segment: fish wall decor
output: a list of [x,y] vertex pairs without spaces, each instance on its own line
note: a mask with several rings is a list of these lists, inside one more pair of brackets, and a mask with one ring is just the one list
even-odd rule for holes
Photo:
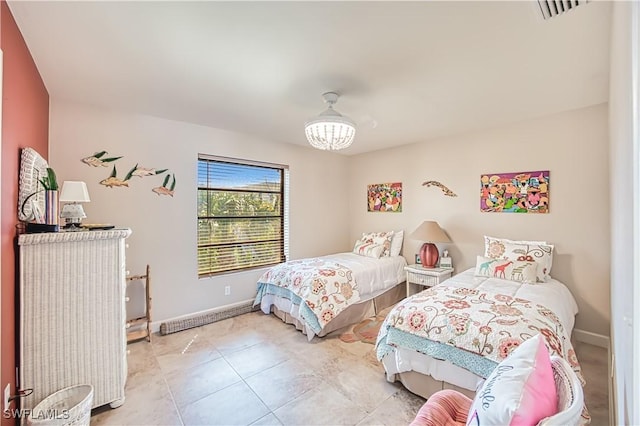
[[457,194],[456,194],[447,187],[441,183],[437,181],[426,181],[422,183],[422,186],[430,187],[433,186],[440,188],[444,194],[444,195],[452,197],[457,197]]
[[123,187],[121,186],[129,187],[128,182],[132,176],[136,168],[136,166],[130,170],[127,174],[124,179],[117,178],[117,172],[115,164],[109,177],[100,181],[99,183],[109,188],[118,187]]
[[151,167],[141,167],[138,162],[129,170],[124,179],[118,178],[116,166],[114,162],[124,157],[122,156],[108,156],[107,150],[102,150],[93,154],[93,155],[82,158],[81,162],[92,167],[108,167],[109,163],[114,163],[110,175],[106,178],[99,181],[99,184],[109,188],[126,187],[130,187],[130,182],[133,177],[143,178],[147,177],[156,176],[166,173],[162,186],[152,188],[152,192],[161,195],[168,195],[173,197],[176,184],[175,174],[171,174],[167,168],[163,169],[159,169]]
[[101,166],[104,167],[108,167],[108,163],[113,162],[123,157],[122,156],[116,157],[104,157],[107,151],[102,151],[95,153],[91,156],[86,157],[81,159],[82,162],[88,165],[93,167],[97,167]]
[[[167,174],[163,182],[163,185],[152,189],[153,192],[159,195],[168,195],[172,197],[173,197],[176,183],[175,175],[171,175]],[[171,187],[167,187],[170,178],[172,178],[172,182],[170,186]]]

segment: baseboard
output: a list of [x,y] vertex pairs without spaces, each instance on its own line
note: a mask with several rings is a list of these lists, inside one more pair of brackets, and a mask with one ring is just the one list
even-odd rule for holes
[[604,348],[608,349],[610,344],[610,340],[608,336],[590,332],[584,330],[578,329],[574,329],[573,334],[576,340],[585,343]]
[[248,299],[242,301],[236,302],[232,304],[221,306],[214,308],[206,310],[196,312],[171,318],[164,319],[159,321],[152,321],[151,326],[152,332],[158,333],[160,330],[161,323],[165,323],[193,318],[228,310],[244,305],[248,303],[252,303],[255,299]]

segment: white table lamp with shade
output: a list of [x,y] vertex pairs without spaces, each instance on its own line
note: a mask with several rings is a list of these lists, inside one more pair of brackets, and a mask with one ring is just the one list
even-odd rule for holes
[[450,239],[438,224],[436,221],[424,221],[420,226],[409,235],[409,238],[425,242],[421,247],[419,255],[422,266],[426,268],[434,268],[438,264],[439,254],[438,249],[434,243],[448,243],[452,241]]
[[90,200],[87,188],[86,183],[81,181],[64,181],[61,192],[59,201],[68,203],[61,208],[60,217],[65,220],[64,228],[70,228],[79,227],[82,219],[87,217],[81,203],[90,202]]

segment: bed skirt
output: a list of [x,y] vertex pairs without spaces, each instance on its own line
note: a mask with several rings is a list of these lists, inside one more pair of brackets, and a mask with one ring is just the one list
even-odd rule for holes
[[[263,299],[261,306],[262,311],[271,312],[285,323],[293,325],[311,340],[314,335],[322,337],[332,332],[357,323],[365,319],[373,316],[382,310],[390,306],[395,304],[406,297],[406,284],[402,282],[379,295],[373,298],[350,306],[344,310],[327,324],[323,330],[317,335],[307,327],[305,323],[292,315],[292,312],[297,312],[297,309],[292,309],[292,305],[289,300],[276,297]],[[264,307],[264,303],[272,305]]]
[[444,389],[450,389],[455,390],[467,396],[472,399],[475,397],[475,392],[440,380],[436,380],[431,376],[413,371],[408,371],[391,375],[387,375],[387,380],[390,382],[400,381],[406,389],[415,394],[427,399],[432,395],[437,392]]

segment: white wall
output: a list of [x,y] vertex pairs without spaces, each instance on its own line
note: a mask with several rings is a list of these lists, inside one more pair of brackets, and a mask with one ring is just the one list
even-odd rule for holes
[[[272,143],[226,131],[146,116],[110,111],[53,100],[51,105],[50,162],[61,180],[83,180],[88,183],[92,202],[85,205],[89,223],[109,223],[133,228],[128,255],[129,268],[134,274],[142,271],[146,262],[152,265],[155,322],[252,298],[260,271],[224,275],[208,279],[197,279],[196,250],[196,161],[198,153],[288,164],[291,172],[291,258],[297,258],[348,250],[361,231],[401,229],[410,232],[425,219],[436,219],[454,240],[447,246],[458,271],[475,265],[475,256],[482,252],[484,234],[521,239],[544,239],[557,245],[552,275],[567,284],[579,304],[576,328],[604,335],[609,335],[609,291],[610,255],[607,105],[601,105],[484,131],[350,157],[327,153],[293,145]],[[479,180],[480,174],[530,170],[551,170],[549,215],[481,213],[479,209]],[[135,162],[145,167],[170,168],[177,176],[176,197],[159,197],[150,190],[162,182],[159,177],[132,180],[130,188],[105,188],[97,183],[110,173],[110,168],[89,168],[79,159],[106,148],[111,154],[125,156],[116,163],[121,178]],[[403,213],[366,213],[366,184],[403,181]],[[445,197],[437,188],[421,187],[424,180],[439,180],[460,195],[456,198]],[[410,262],[420,243],[406,238],[403,251]],[[223,296],[224,285],[232,285],[232,296]]]
[[[87,182],[91,201],[84,206],[88,217],[84,223],[108,223],[132,229],[127,256],[127,268],[134,274],[142,273],[147,262],[152,269],[154,322],[230,304],[255,297],[255,286],[261,270],[223,275],[212,278],[198,279],[196,256],[196,173],[198,153],[290,165],[290,249],[291,259],[349,250],[347,194],[342,188],[347,178],[348,157],[290,144],[277,144],[226,131],[147,116],[117,112],[52,100],[50,122],[50,163],[57,173],[59,180],[82,180]],[[106,149],[110,155],[125,156],[116,162],[119,177],[123,178],[129,169],[137,163],[142,167],[169,168],[176,176],[177,183],[174,198],[156,195],[151,189],[162,184],[162,177],[132,178],[130,188],[107,188],[97,183],[109,175],[111,168],[94,168],[81,163],[80,159]],[[224,296],[224,285],[232,285],[231,296]]]
[[[440,246],[448,249],[458,272],[476,265],[476,256],[483,253],[483,235],[520,239],[545,240],[556,245],[551,275],[567,284],[579,305],[580,312],[576,320],[576,328],[608,336],[610,315],[609,296],[610,249],[609,210],[609,186],[607,105],[604,104],[489,130],[359,155],[351,159],[349,180],[351,209],[350,233],[352,241],[363,231],[404,230],[410,233],[424,220],[435,219],[452,239],[452,244]],[[488,173],[550,170],[550,214],[481,213],[479,205],[480,175]],[[403,182],[403,213],[367,213],[366,208],[366,184],[396,181]],[[457,198],[445,197],[438,188],[421,186],[425,180],[438,180],[458,194]],[[421,242],[406,239],[403,253],[411,264]]]
[[638,132],[638,123],[640,94],[639,55],[640,8],[637,2],[615,2],[612,17],[610,87],[610,147],[611,157],[610,190],[615,202],[611,203],[612,232],[611,274],[612,336],[614,360],[614,378],[615,412],[618,424],[640,424],[640,404],[638,400],[640,383],[640,339],[634,329],[640,328],[640,297],[638,289],[640,285],[640,246],[639,208],[640,204],[640,144]]

